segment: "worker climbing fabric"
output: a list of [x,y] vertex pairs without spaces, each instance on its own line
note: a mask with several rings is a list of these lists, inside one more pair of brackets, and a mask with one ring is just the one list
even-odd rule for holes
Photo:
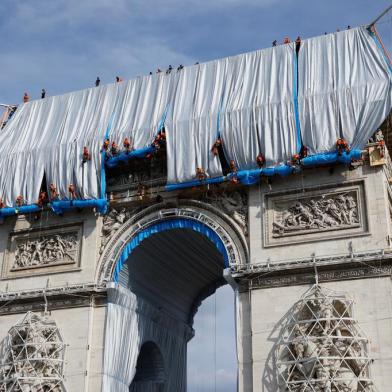
[[352,148],[362,148],[380,125],[389,113],[392,105],[391,94],[391,74],[386,60],[377,44],[376,39],[366,28],[362,27],[357,29],[340,32],[303,41],[299,55],[298,63],[299,77],[299,109],[303,143],[309,149],[310,155],[334,150],[338,138],[344,138]]
[[[73,183],[78,199],[101,199],[105,197],[105,178],[102,171],[104,154],[99,153],[106,136],[121,148],[125,138],[129,139],[134,150],[130,156],[143,156],[145,151],[150,152],[155,137],[165,124],[167,144],[168,183],[173,185],[197,179],[199,169],[207,179],[223,179],[219,158],[211,149],[219,137],[227,160],[243,173],[257,167],[256,156],[263,154],[266,168],[284,165],[304,144],[312,155],[334,151],[337,138],[344,138],[352,148],[361,148],[386,117],[392,107],[390,67],[376,37],[363,27],[303,41],[298,54],[293,43],[158,74],[141,77],[128,81],[89,89],[21,104],[0,134],[0,197],[8,208],[15,206],[17,197],[21,195],[25,204],[36,203],[44,175],[48,184],[55,184],[60,199],[70,198],[69,185]],[[86,145],[91,158],[83,163],[83,149]]]

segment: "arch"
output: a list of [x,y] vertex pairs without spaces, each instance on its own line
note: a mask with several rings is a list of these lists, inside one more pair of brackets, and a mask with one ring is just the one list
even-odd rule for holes
[[[102,283],[113,281],[108,286],[109,292],[108,329],[111,335],[107,335],[105,365],[109,370],[105,372],[104,383],[113,384],[125,381],[133,387],[132,392],[151,390],[143,388],[153,381],[142,381],[148,372],[137,370],[137,361],[140,369],[146,368],[147,358],[152,356],[154,351],[150,345],[150,354],[136,357],[138,351],[137,342],[151,341],[158,344],[166,364],[166,384],[152,384],[152,391],[184,391],[186,383],[186,350],[187,344],[194,334],[192,327],[194,316],[202,300],[212,294],[224,282],[223,270],[233,264],[241,264],[247,261],[247,250],[245,237],[239,224],[213,206],[199,202],[186,200],[175,204],[161,203],[146,209],[130,217],[121,227],[117,228],[112,238],[108,241],[100,258],[98,281]],[[124,360],[130,367],[117,366],[115,358],[129,346],[133,346],[132,360]],[[123,323],[132,323],[131,328],[124,334]],[[135,371],[139,374],[133,378],[132,384],[129,378]]]
[[154,391],[158,391],[163,390],[166,378],[165,373],[164,358],[157,344],[151,341],[147,341],[142,345],[138,356],[135,376],[129,388],[130,392],[140,391],[146,388],[147,385],[154,387]]
[[98,265],[96,281],[100,284],[105,284],[110,281],[117,279],[119,271],[124,262],[133,250],[145,239],[164,230],[179,228],[189,228],[202,234],[212,242],[223,256],[225,261],[225,266],[246,264],[248,260],[248,249],[247,242],[242,229],[231,217],[209,204],[193,200],[187,200],[174,203],[163,202],[147,208],[131,217],[110,239],[101,255]]
[[205,224],[197,220],[189,219],[178,217],[164,220],[160,222],[154,223],[142,230],[136,233],[136,235],[126,244],[114,269],[113,280],[117,282],[122,267],[134,249],[140,245],[143,241],[151,236],[167,230],[182,229],[190,229],[203,235],[214,244],[223,257],[225,266],[227,269],[229,266],[229,258],[224,244],[221,238],[209,227]]

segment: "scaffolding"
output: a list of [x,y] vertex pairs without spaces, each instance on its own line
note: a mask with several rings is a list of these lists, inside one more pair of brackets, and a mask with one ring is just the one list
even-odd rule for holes
[[41,316],[35,313],[28,312],[22,320],[8,331],[8,335],[3,341],[0,348],[0,392],[66,392],[63,375],[65,346],[59,330],[55,322],[46,316]]
[[279,391],[306,392],[372,392],[376,391],[370,376],[370,365],[372,361],[369,355],[369,341],[360,330],[358,323],[353,316],[353,301],[344,294],[325,289],[317,283],[303,295],[290,311],[286,324],[283,328],[276,350],[277,372]]

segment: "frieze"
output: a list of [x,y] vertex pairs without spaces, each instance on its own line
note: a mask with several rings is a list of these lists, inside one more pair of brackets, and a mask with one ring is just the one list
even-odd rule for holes
[[17,242],[12,269],[13,270],[56,264],[61,263],[74,263],[77,261],[78,243],[78,232],[72,232],[72,233],[48,235],[33,239],[26,239],[18,241]]
[[[318,271],[318,278],[320,282],[347,280],[376,277],[381,276],[392,276],[392,265],[374,267],[370,266],[361,268],[355,268],[339,270]],[[250,288],[269,288],[286,286],[295,285],[310,284],[314,282],[315,278],[314,272],[310,272],[308,273],[296,274],[267,277],[255,277],[249,282]]]
[[82,224],[59,227],[46,227],[44,230],[36,229],[14,232],[10,233],[6,257],[6,262],[3,269],[3,274],[6,278],[21,276],[33,270],[38,270],[33,273],[41,273],[43,268],[50,268],[50,272],[54,272],[71,269],[79,267],[82,235]]
[[311,241],[317,241],[326,238],[330,239],[348,235],[352,236],[367,233],[367,215],[362,182],[352,186],[336,187],[332,189],[304,190],[299,196],[298,192],[285,194],[271,195],[266,195],[266,210],[264,216],[265,225],[264,229],[265,245],[270,246]]
[[355,227],[359,226],[357,194],[354,190],[354,192],[333,195],[329,197],[324,195],[320,197],[306,199],[292,203],[288,208],[275,214],[276,219],[273,223],[273,236],[278,237],[295,234],[302,232],[322,231],[329,230]]

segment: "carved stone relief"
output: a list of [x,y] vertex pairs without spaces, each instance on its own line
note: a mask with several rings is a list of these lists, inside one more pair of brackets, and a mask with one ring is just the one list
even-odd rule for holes
[[319,285],[314,285],[294,306],[280,336],[276,354],[277,361],[276,366],[280,392],[287,391],[303,392],[307,391],[322,392],[371,392],[375,390],[370,374],[371,359],[369,355],[368,339],[361,333],[357,322],[353,317],[353,301],[343,293],[339,293],[324,289]]
[[104,216],[103,221],[102,232],[101,237],[102,237],[101,241],[100,254],[102,253],[106,245],[117,230],[134,215],[140,210],[139,208],[130,210],[123,208],[117,210],[113,208],[108,214]]
[[66,392],[63,380],[63,372],[65,345],[58,328],[55,322],[47,317],[42,317],[32,312],[28,312],[21,322],[14,326],[9,330],[6,338],[2,341],[0,349],[0,392],[42,392],[46,391],[59,392]]
[[213,199],[208,199],[209,203],[221,210],[232,218],[242,229],[245,235],[249,234],[248,233],[248,206],[247,195],[245,192],[235,191],[236,192],[222,194]]
[[336,232],[333,236],[345,235],[350,234],[354,234],[366,231],[366,215],[364,209],[365,205],[362,193],[362,183],[354,187],[346,187],[340,188],[331,191],[325,190],[311,191],[303,193],[299,196],[298,193],[279,196],[269,195],[267,197],[266,225],[268,232],[266,238],[266,245],[296,242],[304,242],[308,238],[320,239],[323,233],[332,231]]
[[287,235],[300,231],[321,230],[339,228],[348,228],[359,224],[358,211],[358,204],[356,198],[356,192],[342,193],[337,195],[323,196],[316,198],[311,198],[295,202],[279,214],[276,214],[277,220],[273,222],[273,235],[276,237]]
[[3,276],[9,277],[20,276],[27,273],[31,273],[31,270],[38,270],[33,273],[42,273],[42,268],[50,268],[50,272],[68,270],[79,266],[82,235],[82,224],[59,227],[47,227],[43,229],[37,229],[17,231],[10,233],[8,247],[6,255],[6,262],[3,269]]
[[47,235],[34,239],[26,239],[18,241],[17,242],[12,269],[16,270],[17,269],[61,263],[74,263],[77,261],[78,253],[78,232],[71,232],[73,233]]

